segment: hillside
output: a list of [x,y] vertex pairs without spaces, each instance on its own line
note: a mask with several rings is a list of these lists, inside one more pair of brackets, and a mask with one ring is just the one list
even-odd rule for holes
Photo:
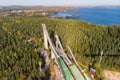
[[75,7],[64,7],[56,6],[52,7],[38,6],[9,6],[5,7],[1,7],[0,12],[0,17],[4,17],[2,16],[6,17],[10,17],[21,16],[31,16],[44,17],[48,17],[52,14],[59,13],[57,12],[63,11],[67,11],[75,9],[78,9]]
[[[44,61],[39,54],[37,50],[39,48],[44,48],[43,43],[43,33],[41,25],[43,23],[45,23],[49,32],[51,38],[53,38],[54,34],[58,34],[65,49],[67,43],[69,45],[73,51],[76,58],[78,62],[80,62],[85,65],[87,65],[92,62],[93,63],[95,63],[96,68],[99,61],[100,56],[100,52],[103,51],[104,53],[102,61],[101,66],[103,69],[107,69],[120,71],[120,26],[112,26],[94,25],[89,23],[78,21],[67,20],[57,19],[30,17],[16,17],[12,18],[8,17],[1,17],[0,20],[0,80],[6,79],[10,80],[19,79],[23,80],[24,79],[38,79],[38,80],[46,76],[45,72],[40,73],[39,71],[39,67],[38,62],[42,62],[43,67],[44,65]],[[33,40],[29,43],[28,40]]]

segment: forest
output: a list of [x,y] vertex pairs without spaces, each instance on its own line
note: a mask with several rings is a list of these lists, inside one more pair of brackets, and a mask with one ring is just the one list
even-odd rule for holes
[[[55,34],[59,35],[60,38],[64,48],[66,47],[66,44],[70,46],[74,54],[77,61],[85,65],[89,65],[87,64],[92,63],[98,64],[99,63],[100,55],[101,51],[103,51],[103,58],[101,63],[101,67],[102,69],[115,70],[120,71],[120,26],[115,25],[111,26],[100,25],[96,25],[89,23],[81,21],[66,20],[36,17],[0,17],[0,80],[41,80],[44,76],[45,78],[46,74],[45,71],[39,72],[39,66],[38,62],[42,62],[43,67],[44,65],[44,60],[39,55],[38,48],[40,48],[44,49],[43,42],[43,38],[42,23],[46,24],[49,34],[52,40],[54,40],[54,36]],[[31,40],[31,42],[27,41]]]

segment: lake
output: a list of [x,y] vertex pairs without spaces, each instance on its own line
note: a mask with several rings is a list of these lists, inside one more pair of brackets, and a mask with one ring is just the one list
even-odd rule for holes
[[62,16],[63,19],[66,19],[65,16],[70,15],[78,15],[78,17],[71,18],[67,18],[67,19],[74,20],[80,20],[89,22],[93,24],[97,24],[110,25],[120,25],[120,7],[89,7],[91,8],[86,7],[82,7],[76,10],[66,11],[65,11],[57,13],[58,14],[51,15],[51,17]]

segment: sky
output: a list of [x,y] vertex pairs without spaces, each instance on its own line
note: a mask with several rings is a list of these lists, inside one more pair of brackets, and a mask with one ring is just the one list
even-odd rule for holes
[[113,6],[118,5],[120,5],[120,0],[0,0],[0,6],[5,6],[16,5],[31,6],[94,6],[109,5],[115,5]]

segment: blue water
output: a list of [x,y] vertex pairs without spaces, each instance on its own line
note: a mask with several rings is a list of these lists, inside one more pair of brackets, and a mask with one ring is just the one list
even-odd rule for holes
[[99,8],[101,7],[97,8],[93,7],[89,8],[82,8],[84,7],[80,8],[77,10],[73,10],[64,12],[60,12],[56,14],[52,15],[52,17],[57,16],[62,16],[64,20],[65,18],[65,16],[68,15],[72,15],[75,14],[80,16],[76,18],[70,18],[68,19],[75,20],[80,20],[89,22],[93,24],[97,24],[110,25],[120,25],[120,7],[103,7]]

